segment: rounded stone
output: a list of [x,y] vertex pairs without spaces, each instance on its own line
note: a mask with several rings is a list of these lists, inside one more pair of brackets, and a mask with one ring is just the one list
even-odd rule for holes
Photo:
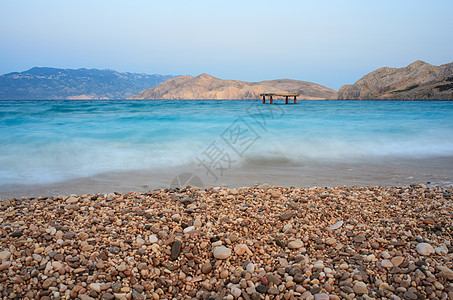
[[393,267],[393,263],[389,260],[386,259],[381,262],[382,267],[387,268],[391,268]]
[[233,286],[232,288],[231,286],[231,293],[235,298],[239,298],[240,297],[242,293],[240,289],[238,288]]
[[3,271],[7,269],[11,266],[10,262],[3,262],[5,263],[1,263],[0,266],[0,271]]
[[428,243],[419,243],[416,247],[416,249],[417,253],[424,256],[428,256],[434,254],[435,252],[434,248]]
[[404,257],[400,256],[396,256],[391,259],[391,263],[396,267],[400,266],[403,262],[404,261]]
[[354,292],[359,295],[368,294],[368,290],[366,284],[364,282],[358,281],[360,282],[356,282],[353,287]]
[[157,243],[158,241],[158,240],[157,236],[153,234],[154,235],[150,235],[149,238],[149,242],[152,243]]
[[226,259],[231,256],[231,249],[228,248],[224,246],[217,246],[219,247],[214,247],[213,252],[214,257],[217,259]]
[[329,295],[324,293],[318,293],[313,295],[315,300],[329,300]]
[[195,230],[195,226],[190,226],[186,227],[183,231],[185,233],[187,233],[193,230]]
[[96,291],[98,293],[99,293],[101,292],[101,288],[99,283],[91,283],[89,286],[90,289]]
[[287,244],[289,245],[287,245],[289,249],[298,249],[302,247],[303,247],[304,243],[299,239],[292,241]]
[[246,271],[250,273],[253,273],[255,270],[255,265],[253,263],[249,263],[246,267]]
[[94,247],[93,245],[88,245],[90,244],[86,245],[82,247],[82,251],[89,252],[87,251],[91,251],[95,248]]
[[449,280],[453,280],[453,271],[449,268],[445,266],[437,266],[437,269],[446,276]]
[[201,270],[203,274],[207,274],[211,272],[212,268],[212,264],[210,262],[206,262],[206,263],[202,265]]
[[128,267],[129,266],[122,264],[116,267],[117,271],[122,272],[126,271],[128,268]]
[[66,203],[71,204],[73,204],[78,202],[78,199],[74,197],[69,197],[66,201]]
[[12,253],[8,250],[3,250],[5,251],[1,251],[0,254],[0,260],[8,260],[10,258],[11,254]]
[[241,255],[245,254],[246,250],[246,245],[242,244],[239,244],[234,247],[234,250],[237,255]]
[[329,227],[328,226],[328,230],[333,230],[331,231],[335,230],[340,229],[338,228],[342,227],[343,223],[342,219],[341,221],[339,221]]
[[325,243],[328,245],[335,245],[337,242],[338,241],[334,238],[330,238],[332,239],[327,239]]
[[193,224],[194,227],[196,228],[200,228],[202,225],[202,221],[199,219],[195,219],[195,220]]

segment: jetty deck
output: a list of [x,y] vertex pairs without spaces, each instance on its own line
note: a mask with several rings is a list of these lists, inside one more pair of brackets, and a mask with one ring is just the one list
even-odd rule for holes
[[274,97],[284,97],[285,99],[285,104],[288,104],[289,102],[289,97],[293,97],[294,99],[294,104],[298,103],[297,102],[297,97],[301,95],[300,94],[292,93],[287,94],[269,93],[263,93],[259,96],[262,97],[263,103],[264,105],[266,102],[266,97],[269,97],[270,103],[271,104],[273,104]]

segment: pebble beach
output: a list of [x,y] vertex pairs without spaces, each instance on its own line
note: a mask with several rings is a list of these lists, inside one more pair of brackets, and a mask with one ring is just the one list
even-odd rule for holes
[[5,299],[284,299],[453,299],[453,216],[452,187],[428,187],[422,184],[399,187],[330,187],[292,188],[262,185],[253,187],[230,189],[224,187],[201,189],[193,187],[154,190],[144,193],[115,193],[42,197],[2,198],[0,209],[0,294]]

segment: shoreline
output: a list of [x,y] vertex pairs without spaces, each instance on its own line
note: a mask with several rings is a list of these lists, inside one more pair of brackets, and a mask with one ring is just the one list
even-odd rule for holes
[[144,170],[104,173],[84,178],[80,178],[62,182],[42,185],[0,185],[0,198],[34,197],[79,194],[92,194],[117,192],[121,193],[136,192],[144,193],[150,190],[170,188],[176,176],[186,173],[192,173],[199,177],[200,181],[179,182],[179,187],[183,188],[187,185],[205,188],[223,186],[233,188],[250,187],[265,184],[273,186],[293,187],[303,187],[324,186],[328,187],[341,186],[407,186],[413,184],[424,184],[430,187],[453,185],[453,156],[422,159],[407,159],[377,160],[373,162],[366,162],[318,163],[308,162],[304,164],[279,163],[271,164],[258,164],[250,163],[243,165],[237,165],[226,171],[217,181],[212,177],[206,175],[205,170],[195,165],[184,167],[161,169],[153,171]]
[[407,187],[345,187],[289,188],[264,186],[259,187],[158,190],[143,193],[80,195],[4,200],[0,202],[1,234],[0,291],[4,297],[30,299],[116,299],[275,299],[421,299],[434,298],[445,299],[453,296],[452,186],[444,188],[415,185]]

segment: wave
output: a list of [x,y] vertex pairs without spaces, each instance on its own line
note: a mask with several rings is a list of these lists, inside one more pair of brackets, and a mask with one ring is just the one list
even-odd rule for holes
[[[194,165],[204,157],[204,153],[211,141],[205,137],[200,139],[190,138],[167,137],[166,139],[158,139],[151,143],[129,143],[114,141],[91,140],[81,139],[66,143],[55,141],[35,143],[27,145],[21,144],[3,147],[0,153],[0,183],[13,183],[42,184],[62,181],[80,177],[86,177],[106,172],[136,170],[155,170]],[[453,142],[447,141],[435,144],[414,140],[402,142],[363,141],[352,143],[337,140],[327,139],[304,141],[280,141],[274,138],[274,140],[259,140],[240,156],[219,141],[218,144],[225,153],[229,153],[233,162],[231,167],[246,167],[250,165],[290,165],[294,166],[312,163],[377,162],[381,159],[405,159],[409,158],[420,159],[438,156],[453,156]]]
[[[9,117],[0,121],[0,184],[40,184],[51,183],[108,172],[136,170],[155,170],[196,165],[214,140],[224,153],[228,153],[233,161],[232,167],[248,167],[252,165],[280,165],[297,166],[315,163],[369,162],[374,163],[387,159],[424,159],[440,156],[453,156],[453,106],[448,103],[411,104],[412,111],[402,110],[409,104],[391,103],[370,103],[310,102],[304,106],[291,106],[291,110],[277,119],[269,121],[266,128],[259,127],[246,113],[251,102],[221,102],[205,101],[159,102],[154,101],[141,103],[120,102],[104,103],[61,103],[45,102],[28,103],[16,107],[12,103],[8,108]],[[240,115],[260,136],[239,156],[221,137],[222,133]],[[377,106],[380,110],[379,114],[375,112]]]

